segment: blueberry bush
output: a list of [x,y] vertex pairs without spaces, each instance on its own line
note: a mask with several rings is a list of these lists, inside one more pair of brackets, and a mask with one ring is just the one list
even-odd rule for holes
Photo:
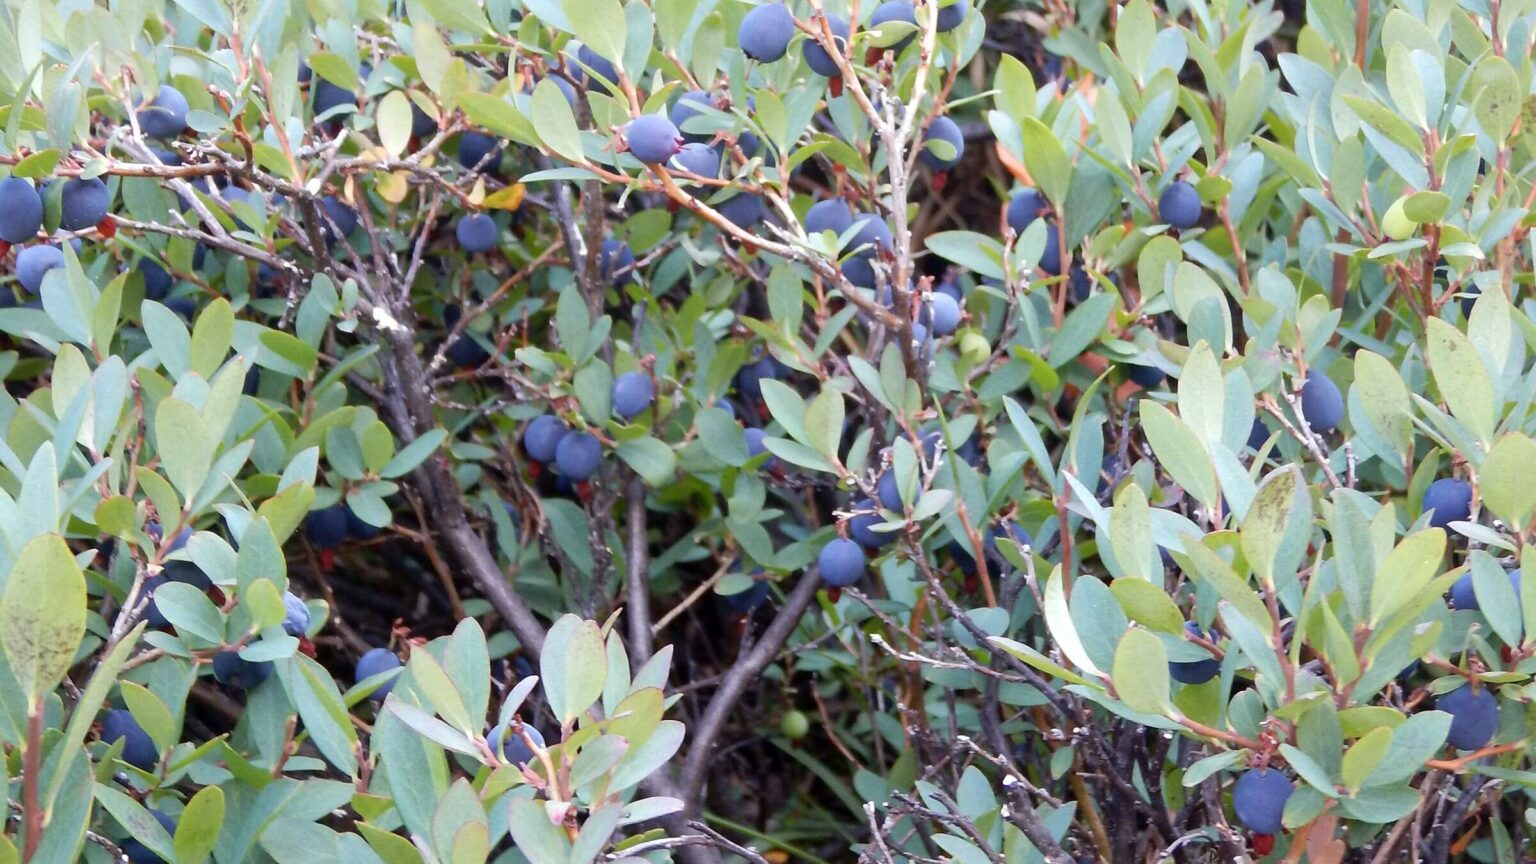
[[945,862],[969,864],[1529,862],[1536,834],[1531,705],[1536,667],[1536,460],[1534,3],[1511,0],[1082,0],[795,0],[3,1],[0,20],[0,772],[7,798],[0,862],[483,864]]

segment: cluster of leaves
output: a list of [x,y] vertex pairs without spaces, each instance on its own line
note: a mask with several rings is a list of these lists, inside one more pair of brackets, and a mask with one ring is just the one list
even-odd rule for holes
[[[1536,8],[1314,0],[1291,22],[1267,3],[878,4],[502,0],[301,6],[196,0],[102,8],[8,0],[0,8],[0,251],[8,252],[0,356],[0,739],[9,808],[0,861],[592,862],[744,859],[1009,861],[1513,861],[1532,831],[1528,706],[1536,687],[1536,580],[1520,579],[1536,515],[1531,216],[1527,96]],[[683,692],[665,692],[673,661],[689,671]]]

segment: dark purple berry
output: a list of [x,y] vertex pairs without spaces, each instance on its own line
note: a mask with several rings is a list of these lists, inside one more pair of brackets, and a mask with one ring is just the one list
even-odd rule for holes
[[220,682],[235,689],[248,690],[258,686],[268,678],[274,670],[274,664],[269,661],[248,661],[241,657],[236,649],[227,649],[215,655],[212,665],[215,678]]
[[554,462],[557,448],[561,441],[571,430],[555,415],[544,414],[531,421],[524,433],[523,446],[530,459],[543,464]]
[[599,253],[599,269],[601,277],[616,288],[635,279],[633,268],[636,260],[633,250],[623,241],[611,237],[602,241]]
[[140,273],[144,283],[145,297],[149,299],[159,300],[165,297],[173,285],[173,280],[168,271],[152,258],[140,258],[136,265],[136,269]]
[[875,502],[870,499],[862,499],[853,505],[853,509],[860,512],[848,519],[848,533],[851,539],[867,549],[880,548],[896,538],[896,532],[880,532],[873,530],[873,526],[882,524],[886,521],[876,510]]
[[42,227],[44,208],[40,194],[29,181],[16,177],[8,177],[0,181],[0,241],[18,245],[33,240]]
[[693,90],[685,93],[674,102],[668,111],[668,119],[685,140],[695,142],[707,142],[712,136],[712,132],[692,128],[689,122],[699,118],[709,118],[708,111],[718,109],[717,99],[705,90]]
[[1498,727],[1499,711],[1497,696],[1486,686],[1479,686],[1474,693],[1471,683],[1466,683],[1456,689],[1441,695],[1435,700],[1435,709],[1451,714],[1452,720],[1447,742],[1459,750],[1476,750],[1486,745],[1492,738]]
[[1316,370],[1308,371],[1300,396],[1303,418],[1313,431],[1326,434],[1336,428],[1343,418],[1345,405],[1342,394],[1336,384],[1325,374]]
[[107,712],[103,717],[100,737],[103,742],[110,744],[120,740],[125,741],[121,756],[124,762],[145,771],[152,771],[159,759],[159,751],[151,738],[128,710],[116,709]]
[[803,221],[804,229],[809,233],[818,233],[824,231],[830,231],[839,236],[851,226],[853,219],[853,213],[847,202],[840,198],[833,198],[820,201],[812,205],[807,211]]
[[[877,29],[886,24],[908,24],[916,27],[915,8],[910,0],[887,0],[875,8],[870,17],[867,29]],[[916,38],[914,33],[889,46],[888,50],[900,52]]]
[[[402,664],[398,656],[386,648],[381,647],[370,650],[361,656],[355,667],[354,683],[361,683],[371,678],[400,668]],[[370,693],[368,698],[376,702],[382,702],[398,680],[398,676],[393,676]]]
[[1251,831],[1260,834],[1278,834],[1282,828],[1282,817],[1285,804],[1294,790],[1293,782],[1276,769],[1254,769],[1243,774],[1233,788],[1233,809],[1238,821]]
[[748,192],[740,192],[717,206],[720,214],[737,227],[745,229],[753,227],[762,219],[764,205],[762,196]]
[[45,244],[24,247],[17,253],[15,269],[19,281],[24,289],[33,295],[39,292],[45,276],[50,270],[65,267],[65,255],[59,247]]
[[[1220,671],[1221,662],[1213,657],[1207,659],[1192,661],[1169,661],[1169,674],[1174,680],[1187,685],[1199,685],[1215,677]],[[1187,637],[1209,638],[1209,634],[1203,634],[1195,622],[1185,622],[1184,631]]]
[[612,85],[616,84],[618,80],[617,68],[611,62],[583,44],[578,50],[576,59],[578,63],[597,77],[588,79],[588,86],[605,93],[612,92]]
[[970,0],[955,0],[955,2],[940,7],[937,14],[936,28],[937,32],[949,32],[958,27],[966,18],[970,9]]
[[855,584],[863,575],[867,564],[865,550],[855,541],[844,538],[835,538],[824,546],[818,556],[818,568],[822,579],[829,586],[840,588]]
[[937,336],[946,336],[951,334],[958,328],[961,318],[961,309],[959,303],[949,294],[935,291],[930,297],[929,304],[929,313],[932,332]]
[[[164,859],[147,847],[139,839],[129,838],[122,842],[119,847],[131,864],[164,864]],[[177,828],[177,821],[159,810],[149,809],[149,813],[158,821],[168,834],[174,835]]]
[[347,538],[347,519],[344,507],[339,503],[317,510],[313,510],[306,515],[304,522],[306,537],[315,548],[321,550],[337,549]]
[[738,32],[738,45],[748,57],[761,62],[774,62],[784,57],[795,31],[794,17],[783,3],[765,3],[754,8],[743,17]]
[[1166,223],[1175,228],[1183,230],[1194,227],[1199,221],[1201,216],[1201,204],[1199,195],[1194,186],[1185,181],[1180,180],[1172,183],[1164,190],[1159,199],[1158,206],[1159,217]]
[[460,219],[455,230],[455,236],[461,248],[470,253],[487,252],[496,246],[498,228],[493,218],[485,214],[477,213],[467,215]]
[[672,159],[671,166],[682,171],[708,178],[714,178],[718,175],[721,162],[721,154],[716,147],[700,142],[691,142],[684,145]]
[[107,215],[110,195],[107,186],[99,177],[85,179],[73,179],[64,181],[61,193],[60,228],[67,231],[78,231],[90,228],[100,223]]
[[680,151],[683,140],[673,122],[659,115],[648,114],[637,117],[629,122],[625,128],[625,138],[629,151],[640,161],[647,164],[664,164]]
[[612,404],[613,412],[620,417],[627,420],[639,415],[650,407],[655,397],[654,387],[650,378],[645,372],[634,371],[619,375],[614,381],[612,388]]
[[[829,52],[815,39],[807,39],[802,46],[802,54],[811,70],[822,77],[831,78],[839,77],[841,73],[837,63]],[[849,28],[847,21],[832,17],[827,17],[827,27],[832,35],[835,46],[840,54],[846,54]],[[818,40],[821,34],[819,25],[814,25]]]
[[602,450],[601,444],[596,437],[586,431],[576,431],[564,436],[556,446],[555,463],[561,475],[577,483],[587,480],[596,473],[601,464]]
[[965,147],[964,137],[958,125],[947,116],[941,116],[934,119],[923,137],[923,141],[944,141],[953,149],[953,156],[940,156],[934,150],[924,146],[920,152],[918,159],[935,171],[947,171],[959,163],[963,155]]
[[495,727],[487,737],[487,742],[493,752],[505,759],[509,764],[520,766],[535,760],[536,755],[524,739],[524,733],[540,750],[546,747],[545,739],[535,727],[529,724],[523,724],[520,730],[514,730],[504,723]]
[[1047,207],[1045,199],[1036,189],[1027,188],[1013,194],[1009,202],[1006,213],[1006,221],[1015,234],[1021,234]]
[[891,229],[876,214],[859,214],[851,221],[854,232],[847,247],[849,251],[857,250],[856,255],[872,256],[878,251],[889,251],[892,243]]
[[311,622],[311,614],[305,602],[290,591],[286,591],[283,596],[285,611],[285,616],[282,626],[285,633],[296,638],[305,637]]
[[1150,389],[1158,386],[1166,379],[1166,374],[1157,366],[1131,363],[1126,366],[1128,379],[1143,388]]
[[902,513],[905,509],[894,468],[890,468],[885,471],[876,483],[876,498],[884,509]]
[[1422,511],[1430,513],[1429,524],[1433,527],[1446,527],[1452,522],[1469,520],[1470,516],[1472,493],[1472,489],[1469,483],[1451,478],[1442,478],[1431,483],[1425,491],[1422,504]]
[[161,85],[155,99],[137,114],[138,125],[144,134],[153,138],[169,139],[179,135],[185,130],[189,106],[187,99],[180,91],[169,85]]
[[460,135],[457,153],[457,160],[464,168],[485,173],[495,173],[501,160],[498,140],[491,136],[480,132],[468,131]]

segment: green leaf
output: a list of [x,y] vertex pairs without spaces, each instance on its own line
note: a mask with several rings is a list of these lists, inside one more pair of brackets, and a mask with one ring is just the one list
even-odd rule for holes
[[978,275],[1001,280],[1006,276],[1003,265],[1004,247],[993,237],[971,231],[941,231],[928,235],[923,241],[926,248],[948,261],[975,271]]
[[563,831],[551,822],[542,804],[528,798],[515,798],[510,804],[507,828],[519,851],[528,858],[530,864],[568,864],[569,844]]
[[1141,400],[1140,413],[1145,433],[1159,462],[1174,480],[1209,509],[1217,504],[1219,493],[1215,471],[1208,454],[1198,435],[1182,420],[1160,404],[1150,400]]
[[1400,455],[1407,455],[1412,442],[1413,431],[1411,402],[1407,387],[1395,368],[1383,356],[1362,348],[1355,355],[1355,369],[1354,392],[1360,398],[1350,401],[1351,408],[1358,404],[1362,408],[1363,417],[1351,416],[1356,428],[1366,426],[1375,430],[1383,439],[1396,447]]
[[379,102],[375,115],[380,141],[392,158],[398,158],[404,152],[411,136],[412,118],[411,101],[404,91],[394,90],[384,96]]
[[223,791],[219,786],[210,785],[203,788],[186,803],[177,826],[173,843],[178,864],[200,864],[209,858],[219,838],[225,815],[225,799]]
[[1449,323],[1438,318],[1430,318],[1427,323],[1426,357],[1441,395],[1452,414],[1486,445],[1490,441],[1496,421],[1493,386],[1480,356],[1467,337]]
[[191,370],[206,378],[211,378],[223,363],[230,350],[234,327],[234,314],[227,299],[220,297],[207,305],[198,316],[192,332],[189,356]]
[[612,372],[606,363],[596,360],[588,363],[576,372],[572,382],[583,416],[591,423],[601,424],[606,422],[612,410],[611,404],[613,380]]
[[809,443],[809,437],[806,430],[806,405],[797,391],[781,381],[765,378],[761,383],[762,396],[772,416],[792,438],[803,443]]
[[1386,755],[1365,779],[1363,786],[1389,785],[1404,782],[1419,773],[1428,759],[1433,758],[1443,748],[1453,720],[1449,714],[1439,711],[1420,711],[1399,724],[1392,730],[1391,745]]
[[1523,621],[1520,606],[1520,599],[1509,575],[1493,556],[1482,550],[1474,550],[1469,556],[1473,586],[1478,606],[1489,625],[1502,641],[1511,646],[1521,644]]
[[1446,534],[1441,528],[1430,528],[1408,536],[1392,550],[1377,570],[1376,578],[1372,582],[1369,625],[1374,627],[1396,611],[1412,602],[1417,594],[1427,586],[1435,576],[1445,548]]
[[1127,616],[1132,620],[1152,630],[1173,634],[1181,634],[1184,624],[1184,619],[1172,598],[1159,586],[1140,578],[1121,578],[1111,583],[1110,588]]
[[830,461],[836,462],[843,432],[844,420],[843,394],[829,386],[824,386],[820,393],[813,399],[806,411],[805,422],[809,445]]
[[1243,521],[1240,537],[1244,555],[1258,578],[1272,587],[1282,576],[1288,578],[1293,575],[1305,550],[1310,532],[1312,515],[1311,500],[1304,478],[1294,465],[1288,465],[1271,473],[1260,485]]
[[1392,729],[1385,727],[1378,727],[1361,738],[1344,753],[1341,770],[1341,774],[1344,784],[1352,796],[1357,793],[1368,777],[1387,755],[1394,734]]
[[392,479],[400,477],[415,469],[440,446],[447,437],[446,431],[440,428],[433,428],[419,435],[405,447],[397,452],[379,472],[381,477]]
[[1137,578],[1158,586],[1157,590],[1161,593],[1162,573],[1160,558],[1152,539],[1150,506],[1145,494],[1137,483],[1127,483],[1116,496],[1115,503],[1110,513],[1109,538],[1115,560],[1123,575]]
[[412,680],[426,700],[427,704],[451,726],[467,736],[473,736],[479,733],[479,724],[471,718],[461,695],[447,672],[433,655],[426,651],[413,651],[407,665]]
[[86,617],[86,587],[83,575],[63,538],[55,534],[46,534],[33,539],[24,546],[12,567],[0,604],[0,643],[30,712],[41,697],[52,691],[64,678],[85,635]]
[[1169,678],[1167,655],[1160,639],[1147,630],[1132,628],[1125,633],[1116,649],[1114,656],[1112,679],[1118,698],[1134,711],[1156,714],[1166,713],[1169,709],[1168,694]]
[[1073,621],[1067,599],[1064,580],[1060,565],[1056,565],[1048,578],[1043,597],[1045,621],[1052,637],[1063,655],[1085,673],[1101,678],[1105,675],[1093,662],[1085,647]]
[[490,26],[479,4],[462,2],[458,0],[422,0],[428,13],[441,25],[451,30],[458,30],[477,35],[494,35],[494,31]]
[[180,727],[170,710],[156,695],[147,688],[132,682],[123,681],[119,687],[124,703],[136,721],[152,739],[158,751],[163,752],[176,745],[180,735]]
[[561,4],[577,38],[601,56],[617,62],[624,56],[625,42],[625,13],[618,0],[561,0]]
[[1484,504],[1495,514],[1513,524],[1518,530],[1527,526],[1536,507],[1536,483],[1531,482],[1536,476],[1536,442],[1516,431],[1502,436],[1490,450],[1478,473],[1479,489]]
[[164,860],[172,860],[176,858],[171,837],[162,825],[148,811],[142,804],[112,786],[97,782],[94,790],[95,798],[131,836]]
[[1049,128],[1033,117],[1024,117],[1021,123],[1024,146],[1024,158],[1026,167],[1048,199],[1058,207],[1064,205],[1072,176],[1072,165],[1059,139]]
[[621,459],[643,478],[647,484],[653,487],[662,487],[673,480],[676,472],[677,462],[676,454],[667,444],[653,437],[646,436],[640,438],[628,439],[620,442],[616,451]]
[[1507,59],[1488,53],[1478,61],[1473,70],[1471,83],[1468,88],[1473,94],[1473,110],[1484,131],[1498,144],[1502,144],[1509,136],[1522,109],[1524,92],[1521,88],[1520,77]]
[[186,402],[172,397],[162,400],[157,407],[155,421],[156,443],[166,475],[183,497],[189,499],[194,496],[207,477],[217,446],[198,411]]
[[532,121],[543,144],[551,151],[569,161],[576,163],[585,163],[580,135],[573,112],[563,93],[551,78],[545,77],[535,88],[531,102]]
[[201,589],[185,583],[172,581],[161,585],[155,592],[155,605],[173,626],[211,645],[218,645],[224,642],[225,632],[223,615]]

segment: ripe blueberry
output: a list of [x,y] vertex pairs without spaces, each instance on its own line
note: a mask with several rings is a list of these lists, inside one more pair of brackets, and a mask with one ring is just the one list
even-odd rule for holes
[[1422,504],[1423,511],[1431,513],[1429,524],[1434,527],[1445,527],[1455,521],[1466,521],[1470,516],[1472,490],[1469,483],[1451,478],[1442,478],[1431,483],[1425,491]]
[[561,475],[574,482],[582,482],[594,475],[600,466],[602,451],[601,444],[596,437],[584,431],[570,433],[562,438],[556,447],[555,464]]
[[1469,682],[1456,689],[1436,697],[1435,708],[1451,715],[1452,721],[1447,741],[1458,750],[1476,750],[1488,744],[1498,727],[1499,709],[1497,698],[1487,686],[1479,686],[1475,693]]
[[795,23],[792,15],[783,3],[765,3],[754,8],[743,17],[738,33],[738,45],[747,56],[761,62],[774,62],[784,57],[795,30]]
[[65,266],[65,256],[59,247],[44,244],[24,247],[17,254],[15,269],[18,279],[25,290],[33,295],[38,293],[47,272]]
[[654,400],[654,388],[650,378],[645,372],[634,371],[619,375],[613,382],[612,391],[612,405],[614,413],[627,420],[647,410]]
[[169,273],[155,260],[148,258],[140,258],[135,267],[142,276],[145,292],[145,297],[149,299],[161,299],[168,293],[173,284],[173,280]]
[[[1216,676],[1220,670],[1221,662],[1213,657],[1207,659],[1192,661],[1169,661],[1169,673],[1174,680],[1184,684],[1193,685],[1202,684]],[[1185,622],[1184,629],[1186,636],[1191,638],[1200,637],[1210,639],[1209,634],[1202,633],[1194,621]]]
[[123,738],[124,744],[121,756],[123,761],[145,771],[152,771],[159,758],[159,752],[152,739],[140,725],[129,711],[121,709],[107,711],[103,718],[100,737],[103,742],[110,744]]
[[1201,216],[1201,204],[1199,195],[1194,186],[1185,181],[1180,180],[1172,183],[1163,191],[1159,199],[1158,212],[1162,221],[1177,229],[1186,229],[1194,227],[1199,221]]
[[[887,23],[904,23],[916,26],[915,8],[909,0],[888,0],[876,7],[869,19],[868,29],[877,29]],[[888,50],[899,52],[912,42],[917,34],[913,33],[894,44],[889,46]]]
[[951,295],[935,291],[931,296],[929,302],[929,313],[932,332],[937,336],[946,336],[952,333],[958,328],[961,317],[961,309],[959,304]]
[[855,584],[862,576],[866,567],[866,556],[863,548],[853,540],[842,538],[835,538],[823,547],[818,556],[818,566],[822,579],[827,585],[840,588]]
[[61,193],[61,205],[60,228],[67,231],[79,231],[95,226],[107,216],[109,201],[109,190],[100,177],[86,179],[73,179],[65,181]]
[[708,141],[713,133],[690,128],[690,122],[696,118],[709,117],[705,109],[717,109],[717,99],[705,90],[693,90],[685,93],[669,108],[668,119],[687,141],[700,142]]
[[493,218],[485,214],[478,213],[467,215],[460,219],[455,230],[455,236],[461,248],[470,253],[486,252],[495,247],[498,233],[498,228]]
[[362,520],[348,505],[343,505],[347,521],[347,534],[354,539],[364,541],[372,539],[382,533],[383,528]]
[[848,519],[848,531],[850,538],[867,549],[874,549],[884,546],[896,537],[896,532],[874,532],[873,527],[884,523],[885,519],[877,512],[874,501],[866,498],[859,501],[853,505],[853,509],[860,512]]
[[1316,370],[1308,371],[1300,396],[1303,419],[1314,431],[1326,434],[1336,428],[1344,416],[1344,403],[1342,395],[1336,384],[1325,374]]
[[937,14],[936,31],[941,32],[948,32],[958,27],[968,15],[970,7],[970,0],[955,0],[955,2],[940,7]]
[[487,134],[471,131],[467,131],[460,135],[457,154],[458,161],[464,168],[494,174],[502,160],[498,140]]
[[1053,276],[1060,276],[1062,265],[1059,228],[1053,223],[1047,226],[1045,234],[1045,246],[1041,254],[1039,265],[1040,269],[1047,274]]
[[998,544],[999,536],[1005,536],[1021,547],[1027,547],[1031,545],[1031,539],[1028,533],[1016,522],[1011,519],[1005,519],[1001,525],[1002,531],[997,527],[989,527],[984,535],[984,549],[989,559],[1006,565],[1006,559],[1002,557]]
[[763,198],[759,195],[748,192],[740,192],[718,205],[717,209],[728,221],[740,228],[750,228],[761,221],[763,212]]
[[745,614],[755,609],[767,600],[770,592],[769,583],[761,578],[753,578],[750,587],[743,591],[721,597],[729,611],[739,614]]
[[851,226],[853,218],[852,210],[846,202],[839,197],[820,201],[812,205],[807,211],[803,221],[804,227],[807,233],[817,233],[829,230],[839,236]]
[[286,634],[297,638],[302,637],[307,633],[311,619],[310,611],[304,601],[290,591],[285,591],[283,596],[285,611],[285,616],[282,626]]
[[[446,349],[445,356],[458,367],[463,368],[476,367],[484,363],[490,358],[490,354],[468,330],[463,330]],[[457,305],[449,305],[444,308],[443,315],[444,324],[450,328],[455,327],[462,316],[462,312]]]
[[24,179],[16,177],[9,177],[0,181],[0,241],[12,244],[20,244],[33,240],[42,226],[44,211],[41,196],[31,183]]
[[304,525],[307,538],[314,547],[320,550],[334,549],[341,545],[347,537],[347,521],[344,507],[339,503],[320,509],[311,511],[305,516]]
[[894,468],[887,470],[878,480],[876,486],[876,498],[884,509],[901,512],[905,509]]
[[630,152],[644,164],[664,164],[681,149],[682,139],[676,126],[664,116],[646,114],[631,120],[625,128],[625,139]]
[[[1459,578],[1453,585],[1450,592],[1452,607],[1457,610],[1479,610],[1480,606],[1475,590],[1472,574],[1468,572]],[[1522,579],[1521,570],[1517,568],[1506,572],[1517,599],[1522,594]]]
[[700,142],[691,142],[684,145],[671,161],[671,166],[682,171],[708,178],[714,178],[718,175],[721,162],[721,154],[714,146]]
[[1270,431],[1262,419],[1256,417],[1251,428],[1247,441],[1247,446],[1256,451],[1266,443],[1270,436]]
[[177,137],[186,127],[186,121],[189,108],[188,101],[180,91],[169,85],[162,84],[155,99],[147,106],[138,112],[137,117],[138,124],[142,132],[149,137],[167,139]]
[[[765,431],[760,428],[751,427],[744,430],[744,439],[749,458],[754,458],[769,452],[764,442],[766,437]],[[762,467],[771,471],[778,467],[779,462],[776,456],[770,455],[764,462]]]
[[508,763],[519,766],[532,762],[536,759],[536,755],[524,739],[524,733],[540,750],[546,747],[545,738],[532,724],[523,724],[520,731],[510,728],[508,724],[502,724],[495,727],[487,737],[487,742],[493,752],[505,759]]
[[[400,668],[402,664],[398,656],[386,648],[381,647],[371,649],[360,657],[355,667],[354,683],[361,683],[368,679]],[[398,675],[388,679],[370,694],[368,698],[376,702],[382,702],[398,680]]]
[[777,379],[779,375],[779,367],[771,357],[765,356],[742,367],[734,378],[738,394],[752,400],[762,399],[761,382],[766,379]]
[[344,239],[352,234],[359,224],[359,216],[356,210],[335,196],[327,196],[320,201],[323,214],[322,233],[327,243],[333,243],[337,238]]
[[1284,805],[1294,790],[1293,782],[1276,769],[1254,769],[1243,774],[1233,788],[1233,808],[1238,821],[1253,832],[1261,834],[1275,834],[1281,831]]
[[633,269],[636,259],[632,249],[623,241],[611,237],[603,240],[599,253],[599,269],[601,277],[615,287],[635,279]]
[[1126,365],[1128,378],[1141,387],[1149,389],[1159,385],[1165,380],[1166,374],[1156,366],[1131,363]]
[[546,464],[554,461],[557,449],[561,441],[571,430],[555,415],[545,413],[531,421],[523,435],[523,448],[530,458],[537,462]]
[[215,678],[222,683],[236,689],[247,690],[256,687],[268,678],[274,670],[274,664],[268,661],[249,661],[240,657],[237,649],[227,649],[214,656],[212,665]]
[[1035,188],[1026,188],[1015,193],[1010,199],[1006,213],[1006,221],[1015,234],[1020,234],[1040,215],[1047,205],[1042,195]]
[[418,139],[425,139],[437,132],[439,127],[437,119],[422,110],[412,99],[410,102],[412,122],[411,129],[411,136]]
[[[357,94],[322,78],[315,84],[313,90],[314,101],[313,106],[314,114],[317,119],[323,117],[333,110],[346,106],[355,109],[357,105]],[[328,117],[333,120],[339,117]]]
[[588,79],[588,86],[606,93],[611,92],[611,86],[618,81],[617,69],[612,63],[583,44],[578,50],[576,60],[597,77]]
[[[841,76],[840,69],[830,53],[815,39],[807,39],[802,46],[802,54],[811,70],[822,77],[833,78]],[[839,54],[846,55],[849,30],[848,22],[828,16],[827,25]],[[819,40],[821,32],[818,25],[816,31]]]
[[924,142],[934,140],[946,142],[953,148],[954,155],[950,157],[942,157],[926,146],[920,151],[919,159],[935,171],[946,171],[958,164],[964,152],[965,144],[963,135],[958,125],[947,116],[941,116],[934,119],[922,138]]
[[859,214],[851,221],[854,231],[847,248],[851,250],[857,250],[856,254],[864,256],[873,256],[878,251],[889,251],[892,243],[892,235],[889,227],[876,214]]
[[847,259],[840,266],[840,271],[854,287],[872,289],[876,287],[876,277],[873,265],[868,257],[861,256],[855,256]]

